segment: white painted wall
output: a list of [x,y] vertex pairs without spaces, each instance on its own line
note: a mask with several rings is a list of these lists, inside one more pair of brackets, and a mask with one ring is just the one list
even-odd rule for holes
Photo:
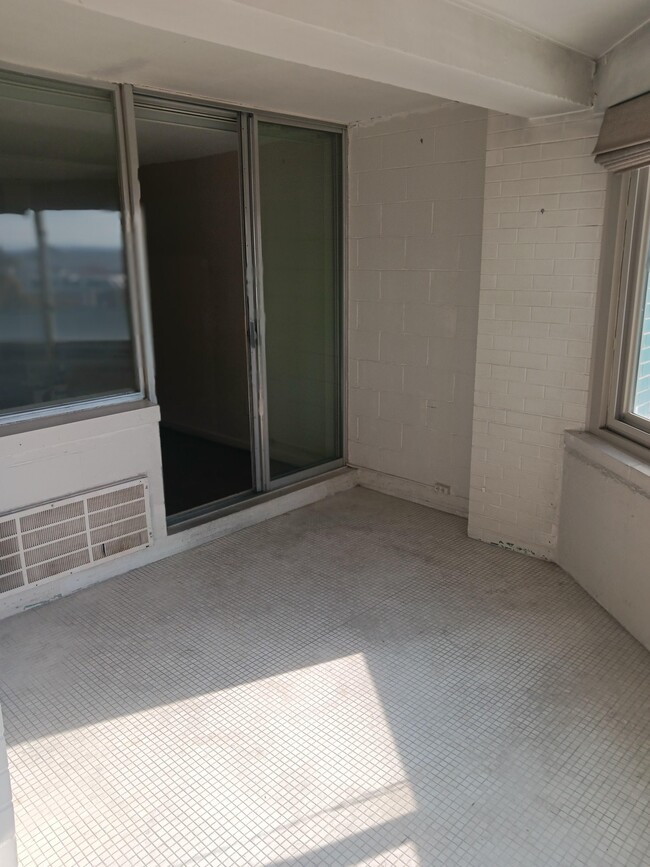
[[[140,476],[148,477],[154,548],[166,540],[167,536],[158,424],[160,416],[158,406],[139,405],[134,408],[93,416],[91,411],[67,414],[46,421],[12,424],[0,427],[0,514],[14,511]],[[35,584],[18,591],[11,591],[0,596],[0,617],[93,582],[93,578],[125,571],[140,563],[141,555],[136,553],[74,573]]]
[[17,857],[15,835],[15,826],[11,790],[1,708],[0,710],[0,867],[17,867]]
[[[350,130],[350,207],[349,458],[352,465],[414,484],[391,485],[391,492],[399,490],[446,510],[467,514],[484,175],[486,111],[474,107],[451,103],[431,112],[407,115]],[[432,488],[437,483],[451,487],[450,496],[439,496]],[[361,483],[377,486],[381,480],[365,471]]]
[[650,501],[650,465],[630,457],[616,448],[589,434],[567,434],[564,461],[558,562],[607,610],[650,650]]
[[[93,417],[89,411],[86,418],[67,421],[64,414],[39,426],[25,424],[8,425],[0,429],[0,477],[3,481],[0,491],[0,514],[16,510],[143,475],[149,477],[154,540],[166,536],[158,424],[160,416],[158,407],[147,406]],[[124,558],[125,570],[129,566]]]
[[556,559],[563,430],[585,428],[606,176],[590,156],[601,119],[593,116],[571,116],[536,123],[493,113],[488,120],[485,199],[469,521],[469,535],[551,559]]

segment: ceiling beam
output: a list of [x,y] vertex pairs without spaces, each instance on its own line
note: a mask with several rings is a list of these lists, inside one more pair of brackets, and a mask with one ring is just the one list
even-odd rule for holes
[[[38,65],[35,56],[52,69],[154,86],[187,86],[187,81],[209,81],[215,69],[241,72],[237,63],[250,65],[251,56],[288,65],[282,78],[283,88],[292,77],[298,87],[302,71],[315,70],[432,97],[456,100],[522,116],[538,116],[578,110],[592,105],[593,62],[579,53],[499,20],[444,0],[326,0],[155,0],[3,0],[0,16],[0,55],[12,62]],[[229,76],[223,73],[219,89],[222,100],[237,99],[229,91]],[[173,85],[173,70],[180,65],[184,72]]]
[[596,108],[603,110],[610,106],[650,91],[650,22],[648,22],[609,51],[598,61],[595,82]]

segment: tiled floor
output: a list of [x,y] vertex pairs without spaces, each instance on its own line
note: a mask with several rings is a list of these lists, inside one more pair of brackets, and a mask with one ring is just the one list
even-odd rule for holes
[[465,539],[463,521],[402,501],[357,489],[0,623],[1,689],[10,753],[21,867],[140,865],[439,865],[445,867],[650,865],[650,656],[556,567]]

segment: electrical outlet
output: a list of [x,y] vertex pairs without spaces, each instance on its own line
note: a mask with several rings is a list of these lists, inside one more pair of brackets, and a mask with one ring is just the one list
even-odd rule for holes
[[440,483],[434,483],[433,489],[436,494],[443,495],[450,495],[451,490],[449,485],[444,484]]

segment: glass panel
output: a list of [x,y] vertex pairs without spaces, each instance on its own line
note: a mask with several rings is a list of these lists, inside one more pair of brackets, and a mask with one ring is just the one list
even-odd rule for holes
[[28,409],[138,391],[123,249],[113,101],[110,93],[88,88],[59,89],[25,78],[0,79],[0,412]]
[[247,335],[242,238],[239,136],[237,122],[181,111],[174,111],[136,103],[136,125],[139,159],[139,179],[146,234],[158,398],[161,410],[161,439],[167,516],[185,513],[252,489]]
[[645,275],[645,293],[643,297],[643,309],[641,323],[640,348],[636,370],[633,412],[650,421],[650,278],[648,264],[646,264]]
[[335,133],[268,123],[259,123],[260,206],[263,265],[270,474],[273,479],[341,457],[340,380],[340,230],[341,189],[341,136]]

